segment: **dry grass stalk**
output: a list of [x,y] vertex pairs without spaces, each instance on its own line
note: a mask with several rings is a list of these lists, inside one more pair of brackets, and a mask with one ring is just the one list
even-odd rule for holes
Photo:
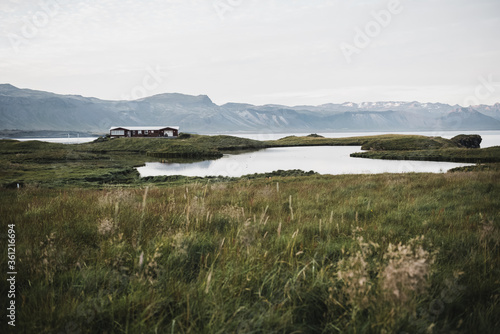
[[408,245],[403,245],[400,243],[396,245],[389,244],[387,251],[384,255],[384,259],[388,261],[385,267],[380,273],[381,287],[383,292],[384,300],[389,301],[394,305],[398,307],[407,309],[412,307],[411,302],[417,294],[423,293],[427,290],[428,284],[428,277],[431,271],[431,267],[434,262],[434,255],[423,249],[421,245],[416,245],[416,241],[420,241],[424,238],[418,238],[410,241]]
[[98,233],[103,236],[110,234],[113,234],[115,231],[116,227],[113,221],[113,219],[109,218],[105,218],[101,220],[98,225]]
[[360,309],[364,309],[368,308],[373,300],[373,296],[371,294],[373,284],[370,280],[369,269],[369,264],[367,259],[372,253],[374,248],[378,247],[378,245],[374,244],[370,248],[370,244],[364,242],[362,237],[358,237],[357,240],[360,247],[359,251],[347,258],[339,261],[337,275],[338,279],[344,282],[344,286],[343,290],[347,303]]
[[489,220],[485,218],[481,215],[479,215],[483,218],[483,222],[481,223],[480,228],[479,239],[482,246],[486,248],[489,244],[493,248],[497,248],[500,243],[500,230],[494,226],[493,220]]

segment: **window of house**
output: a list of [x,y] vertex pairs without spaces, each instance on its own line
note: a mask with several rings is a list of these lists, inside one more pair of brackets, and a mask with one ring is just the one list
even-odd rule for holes
[[123,136],[125,135],[124,130],[112,130],[111,133],[111,135],[116,136]]

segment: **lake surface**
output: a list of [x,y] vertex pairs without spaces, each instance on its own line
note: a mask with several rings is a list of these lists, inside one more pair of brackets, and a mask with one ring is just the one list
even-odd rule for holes
[[141,177],[167,175],[200,176],[223,176],[238,177],[249,174],[271,172],[277,170],[285,170],[300,169],[304,171],[312,170],[321,174],[363,174],[419,172],[441,173],[455,167],[473,165],[472,164],[441,162],[415,161],[381,160],[358,158],[351,158],[349,154],[361,151],[360,147],[352,146],[315,146],[313,147],[300,147],[272,148],[240,154],[228,154],[219,159],[192,163],[169,163],[151,162],[142,167],[137,168]]
[[55,143],[68,144],[78,144],[91,142],[97,139],[99,137],[64,137],[60,138],[5,138],[8,139],[12,139],[22,141],[30,141],[34,140],[39,141]]

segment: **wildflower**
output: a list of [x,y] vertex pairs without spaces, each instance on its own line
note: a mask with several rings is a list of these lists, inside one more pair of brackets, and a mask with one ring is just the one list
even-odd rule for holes
[[384,259],[387,260],[387,264],[380,273],[381,287],[384,295],[384,299],[396,305],[407,308],[411,306],[407,303],[417,294],[425,292],[428,286],[427,279],[430,273],[431,266],[434,262],[434,255],[423,249],[421,245],[416,246],[414,242],[418,239],[412,239],[407,246],[400,244],[396,245],[389,244],[386,254],[384,254]]
[[376,243],[368,243],[364,242],[363,237],[358,237],[357,239],[360,250],[346,259],[342,259],[338,264],[339,271],[337,273],[337,277],[344,282],[344,293],[347,298],[347,304],[356,305],[359,309],[364,309],[368,307],[372,301],[372,293],[373,282],[371,282],[369,273],[371,269],[367,260],[378,246]]
[[368,264],[361,252],[359,251],[353,255],[346,259],[342,259],[339,263],[339,270],[337,273],[338,278],[344,282],[344,294],[346,295],[348,304],[355,305],[362,309],[366,308],[369,306],[371,298],[370,299],[371,284],[369,284],[369,279]]
[[98,229],[98,233],[101,235],[106,235],[106,234],[114,232],[115,229],[114,224],[112,219],[105,218],[99,222]]
[[139,269],[141,269],[143,265],[144,261],[144,251],[142,251],[139,257],[139,264],[138,262]]

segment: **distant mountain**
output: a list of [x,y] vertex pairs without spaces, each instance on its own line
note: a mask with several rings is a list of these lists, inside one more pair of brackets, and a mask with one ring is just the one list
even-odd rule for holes
[[491,106],[486,105],[482,105],[474,106],[473,109],[485,115],[489,116],[498,120],[500,120],[500,103],[497,103]]
[[356,103],[326,104],[315,106],[256,105],[239,103],[228,103],[221,106],[214,104],[207,95],[194,96],[175,93],[161,94],[132,101],[109,101],[74,95],[60,95],[52,93],[18,88],[4,83],[0,88],[0,130],[18,130],[83,131],[99,133],[106,133],[111,126],[128,125],[146,125],[163,124],[180,126],[182,131],[204,133],[245,131],[300,132],[353,131],[492,130],[500,130],[500,103],[490,106],[482,105],[466,108],[446,104],[393,101]]

